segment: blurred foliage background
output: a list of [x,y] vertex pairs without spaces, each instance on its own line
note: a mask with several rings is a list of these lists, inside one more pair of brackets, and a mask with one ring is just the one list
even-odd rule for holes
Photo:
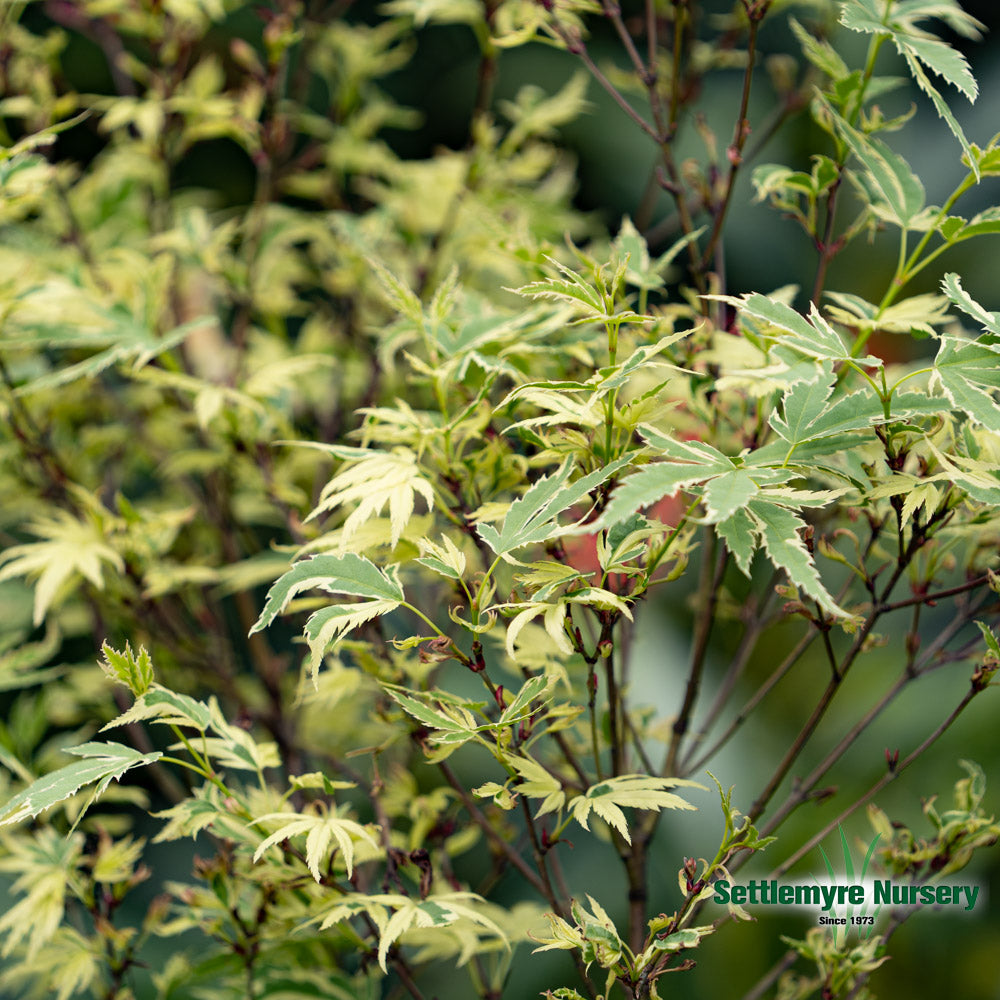
[[[337,2],[326,11],[326,19],[397,36],[399,43],[360,51],[349,36],[317,78],[292,58],[286,72],[303,75],[306,103],[321,118],[329,104],[323,80],[337,79],[347,118],[354,84],[367,88],[374,79],[391,101],[354,135],[379,140],[402,162],[429,166],[405,173],[405,186],[379,190],[391,173],[381,152],[344,146],[330,172],[341,173],[328,188],[289,180],[275,200],[303,212],[360,209],[377,201],[414,228],[395,239],[394,256],[426,251],[426,231],[417,217],[438,195],[440,157],[469,149],[480,68],[480,46],[466,23],[423,23],[405,33],[386,16],[406,13],[405,0],[388,4]],[[650,181],[656,152],[599,87],[587,80],[585,112],[550,135],[562,155],[560,174],[527,174],[505,194],[514,205],[537,184],[563,188],[585,221],[576,220],[558,194],[549,198],[548,239],[558,241],[566,228],[616,231],[624,214],[635,219],[657,253],[677,238],[667,197]],[[0,37],[3,92],[0,115],[8,143],[52,122],[26,116],[16,102],[36,86],[51,86],[47,112],[62,95],[126,95],[136,87],[108,58],[116,42],[101,28],[101,5],[50,0],[26,4]],[[987,897],[968,919],[927,914],[914,919],[894,941],[894,959],[872,982],[883,999],[944,996],[972,1000],[1000,997],[1000,907]],[[810,284],[813,266],[802,232],[753,199],[748,170],[739,180],[726,238],[725,261],[729,293]],[[252,147],[218,123],[186,138],[168,181],[176,201],[234,216],[252,207],[258,182]],[[947,734],[906,780],[893,785],[879,805],[919,830],[921,819],[915,789],[951,790],[960,757],[978,760],[988,772],[990,805],[1000,803],[1000,750],[991,701],[974,705],[966,724]],[[803,932],[804,916],[757,911],[758,922],[733,937],[676,986],[683,997],[737,996],[783,952],[778,934]],[[674,710],[681,682],[680,668],[688,621],[684,579],[668,588],[640,614],[637,682],[665,715]],[[353,408],[375,402],[365,378],[364,345],[354,336],[324,341],[301,312],[290,320],[293,339],[335,353],[346,376],[334,382],[339,396],[329,407],[329,383],[305,376],[310,409],[303,423],[329,438],[351,425]],[[934,675],[909,692],[852,751],[848,760],[860,793],[885,767],[883,750],[907,744],[937,723],[948,677]],[[716,771],[724,786],[759,787],[769,761],[795,730],[795,708],[809,691],[809,671],[825,669],[818,659],[769,698],[742,744],[762,752],[726,756]],[[265,4],[230,4],[206,25],[189,62],[214,53],[219,66],[262,64],[283,10]],[[955,145],[927,103],[912,90],[891,94],[885,110],[896,113],[916,102],[916,121],[898,144],[936,201],[954,184],[959,168]],[[781,99],[789,67],[778,59],[753,94],[751,147],[767,138],[755,161],[805,166],[817,143],[816,129],[805,110],[793,115],[774,136],[767,136],[767,121]],[[529,83],[553,95],[580,69],[574,56],[545,45],[531,44],[499,54],[490,108],[499,109]],[[710,803],[662,832],[655,853],[653,910],[673,908],[678,863],[716,830],[714,806]],[[969,136],[983,144],[999,127],[1000,39],[990,34],[983,44],[948,38],[969,57],[981,86],[981,100],[958,115]],[[116,126],[92,117],[59,134],[47,158],[85,173],[107,150],[117,128],[156,134],[162,123],[137,117]],[[895,252],[880,238],[859,240],[835,262],[829,284],[877,300]],[[101,402],[102,416],[82,443],[100,479],[131,446],[131,429],[115,433],[113,403]],[[967,288],[990,307],[997,305],[996,258],[977,246],[954,251],[947,266],[961,273]],[[348,297],[341,291],[359,276],[360,250],[384,238],[380,233],[353,233],[353,266],[331,265],[332,278],[311,288],[319,313],[337,314]],[[727,137],[741,74],[736,68],[713,75],[698,100],[707,125]],[[820,748],[841,733],[855,701],[870,701],[881,687],[874,657],[842,693],[843,713],[826,719],[818,741]],[[273,281],[272,313],[282,311],[281,291],[299,260],[280,255],[314,239],[292,229],[279,236],[264,282]],[[116,216],[124,227],[137,208],[124,175],[117,205],[110,186],[100,190],[100,241],[113,248]],[[51,726],[61,705],[4,692],[4,709],[21,717],[4,731]],[[9,581],[0,589],[5,632],[31,628],[31,591]],[[567,871],[599,898],[611,858],[578,850]],[[561,960],[546,956],[516,969],[510,996],[534,996]],[[62,662],[85,662],[93,653],[86,622],[63,622]],[[29,263],[37,248],[16,243],[9,228],[0,263],[0,282]],[[769,55],[798,54],[793,36],[777,21],[764,27],[761,45]],[[185,878],[193,852],[173,843],[156,848],[158,864]],[[622,62],[611,26],[597,26],[590,49],[602,61]],[[706,688],[721,674],[734,644],[723,629],[714,638]],[[31,498],[8,494],[4,528],[11,539],[30,510]],[[250,549],[289,539],[274,517],[258,521]],[[987,864],[970,874],[1000,901],[1000,864],[994,851]],[[818,822],[807,807],[788,824],[790,842],[807,837]],[[984,0],[963,5],[992,29],[1000,29],[998,5]],[[226,593],[262,594],[249,563],[246,577],[221,581]],[[741,680],[747,692],[767,676],[774,663],[763,655]],[[782,854],[780,843],[756,861],[746,876],[762,877]],[[698,136],[689,129],[680,140],[680,159],[704,155]],[[226,598],[219,611],[232,632],[239,632],[239,610]],[[83,425],[88,393],[76,385],[69,389]],[[732,12],[731,4],[703,3],[705,21]],[[308,461],[292,473],[306,493],[313,470]],[[138,41],[131,55],[137,80],[147,53]],[[849,833],[867,841],[868,827],[856,816]],[[246,701],[263,713],[264,692],[253,690]],[[935,291],[937,277],[928,271],[917,291]],[[997,193],[986,184],[979,209],[996,202]],[[502,282],[502,273],[482,267],[483,282]],[[207,81],[204,97],[193,90],[190,100],[208,102],[214,95]],[[272,514],[297,498],[273,497]],[[203,366],[221,363],[209,343]],[[407,389],[391,382],[378,385],[379,394]],[[252,474],[267,480],[266,466],[250,462]],[[52,74],[32,77],[32,58]],[[128,902],[138,912],[148,900],[139,893]],[[923,626],[931,636],[939,624],[929,614]],[[452,998],[446,973],[438,995]],[[322,121],[299,124],[323,135]],[[320,271],[327,265],[320,252],[311,261]],[[442,1],[440,21],[455,13]],[[465,857],[460,864],[474,871],[477,859]],[[624,4],[626,20],[641,13]],[[324,248],[335,259],[344,246]],[[164,963],[172,945],[160,943]]]

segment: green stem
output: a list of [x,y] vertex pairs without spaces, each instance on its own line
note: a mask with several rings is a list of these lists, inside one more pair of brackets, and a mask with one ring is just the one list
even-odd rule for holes
[[[873,74],[876,60],[881,47],[890,36],[889,34],[881,34],[873,37],[870,42],[861,84],[857,96],[855,105],[848,119],[849,124],[853,127],[856,123],[863,106],[867,87]],[[886,24],[889,14],[889,9],[891,5],[887,4],[887,8],[882,22]]]
[[672,530],[660,547],[648,561],[643,582],[643,589],[648,588],[652,577],[663,558],[686,524],[688,519],[700,502],[700,498],[695,498],[686,510],[676,526]]
[[447,638],[446,634],[430,619],[418,608],[405,601],[400,605],[410,611],[419,618],[432,629],[438,636]]

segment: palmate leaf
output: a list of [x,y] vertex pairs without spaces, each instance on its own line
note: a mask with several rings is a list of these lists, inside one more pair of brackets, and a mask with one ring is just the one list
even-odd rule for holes
[[[383,682],[382,686],[403,710],[431,732],[426,740],[447,749],[445,754],[476,738],[478,733],[496,728],[495,723],[477,726],[475,718],[466,703],[475,708],[482,707],[457,698],[412,691]],[[435,760],[444,759],[436,751],[433,755]]]
[[883,310],[853,293],[827,292],[826,296],[836,304],[827,307],[827,313],[833,320],[846,326],[864,330],[875,330],[907,334],[914,332],[928,336],[936,336],[935,327],[949,321],[948,301],[944,296],[931,294],[914,295]]
[[1000,389],[1000,350],[977,342],[943,336],[934,364],[934,379],[954,407],[964,412],[975,422],[995,432],[1000,432],[1000,407],[991,392]]
[[[807,525],[794,511],[804,506],[825,506],[842,492],[791,490],[785,485],[798,474],[792,469],[783,467],[791,453],[788,442],[766,446],[772,450],[767,463],[761,461],[762,448],[741,459],[741,466],[708,444],[670,439],[651,427],[642,427],[642,433],[653,446],[672,458],[684,457],[685,462],[659,462],[644,468],[622,481],[595,527],[604,527],[625,520],[639,508],[652,504],[684,487],[700,487],[706,522],[715,525],[743,573],[749,575],[752,557],[761,545],[774,565],[832,615],[848,617],[824,587],[812,559],[798,532]],[[817,382],[793,385],[785,396],[789,404],[785,416],[777,420],[778,429],[790,434],[811,434],[814,424],[825,420],[822,407],[832,376],[832,367],[820,365]],[[840,449],[845,441],[839,427],[849,419],[861,419],[864,427],[872,421],[867,413],[860,417],[841,412],[826,430]]]
[[839,617],[850,617],[848,613],[839,607],[823,585],[812,557],[798,532],[805,527],[805,523],[796,513],[778,504],[757,500],[750,503],[748,512],[767,556],[776,567],[784,570],[793,584],[817,601],[825,611]]
[[309,670],[315,685],[318,671],[324,655],[331,646],[335,647],[348,632],[375,618],[390,612],[399,606],[399,601],[382,599],[328,607],[315,612],[307,621],[304,629],[310,651]]
[[926,516],[930,516],[937,509],[945,491],[934,483],[950,479],[946,473],[940,473],[934,476],[919,477],[909,473],[900,471],[893,473],[889,480],[872,490],[868,495],[869,499],[875,500],[895,496],[906,496],[900,512],[900,523],[903,528],[907,527],[916,512],[921,508],[925,509]]
[[378,930],[380,936],[378,960],[383,971],[387,972],[387,961],[390,948],[410,929],[438,929],[445,933],[458,922],[465,921],[486,929],[506,948],[510,947],[507,935],[492,919],[474,905],[484,901],[476,894],[465,890],[446,893],[438,893],[421,900],[399,894],[387,894],[347,895],[324,913],[319,928],[324,930],[344,920],[348,920],[360,914],[367,914]]
[[83,378],[92,378],[112,366],[128,362],[130,371],[139,371],[155,358],[179,345],[196,329],[217,322],[213,316],[202,316],[184,323],[160,336],[123,303],[107,307],[89,298],[85,289],[68,281],[50,282],[29,290],[20,300],[21,316],[16,308],[11,317],[12,328],[4,339],[4,349],[22,348],[76,350],[98,347],[103,349],[76,363],[60,365],[54,370],[18,387],[16,394],[23,396],[58,387]]
[[965,135],[942,95],[933,84],[925,70],[929,70],[960,91],[972,102],[978,95],[978,86],[965,57],[958,51],[918,26],[918,22],[933,18],[944,21],[953,30],[971,38],[979,38],[980,23],[961,9],[955,0],[896,2],[889,0],[851,0],[842,4],[841,23],[852,30],[864,33],[889,36],[921,90],[927,95],[960,143],[978,179],[979,168]]
[[838,617],[850,617],[849,613],[840,608],[824,586],[812,557],[798,532],[807,526],[793,508],[804,506],[823,506],[839,494],[835,491],[807,492],[775,489],[761,491],[746,504],[715,525],[716,531],[726,544],[741,571],[749,577],[753,556],[760,546],[775,567],[784,571],[794,585],[818,602],[825,611]]
[[[545,630],[561,653],[569,657],[574,651],[566,633],[564,627],[570,605],[575,604],[588,605],[603,611],[615,610],[632,621],[633,615],[627,604],[617,595],[605,589],[585,586],[553,600],[540,599],[536,598],[526,605],[520,604],[503,605],[509,608],[522,608],[508,626],[506,640],[506,648],[509,656],[516,661],[515,644],[522,629],[541,614]],[[579,574],[573,574],[572,580]]]
[[622,807],[659,811],[663,808],[685,810],[692,810],[696,808],[684,799],[665,790],[676,787],[695,788],[705,790],[704,786],[690,780],[660,778],[641,775],[625,775],[600,782],[572,800],[569,805],[575,820],[585,829],[589,830],[588,819],[592,812],[619,832],[627,842],[632,843]]
[[675,495],[681,489],[704,482],[737,469],[736,463],[709,444],[701,442],[675,441],[649,426],[642,426],[640,430],[649,443],[662,454],[678,461],[674,462],[659,462],[648,465],[624,479],[615,489],[602,515],[593,525],[594,529],[606,528],[626,520],[640,509],[651,505],[666,497]]
[[555,678],[541,674],[528,678],[501,714],[498,720],[498,725],[511,725],[526,718],[532,713],[551,699],[552,691],[556,683]]
[[419,539],[418,543],[422,556],[414,561],[451,580],[459,580],[463,577],[466,567],[466,556],[447,535],[442,535],[442,544],[439,545],[426,538]]
[[211,713],[208,705],[191,697],[159,686],[154,685],[139,697],[130,709],[102,727],[101,731],[116,728],[136,722],[152,719],[161,723],[193,728],[203,733],[211,726]]
[[[63,837],[55,829],[43,827],[34,833],[15,838],[5,837],[5,855],[0,863],[3,870],[17,875],[7,893],[7,906],[0,918],[0,934],[4,939],[0,954],[5,960],[18,950],[18,957],[30,963],[39,957],[50,967],[53,954],[59,951],[53,945],[65,916],[66,901],[81,861],[83,837],[78,834]],[[21,967],[21,962],[5,961],[0,976],[0,990],[13,982],[7,977],[7,969]],[[14,895],[22,893],[24,897],[14,903]]]
[[723,296],[705,296],[728,303],[738,310],[742,316],[763,325],[756,329],[757,333],[777,340],[781,346],[791,350],[796,355],[817,360],[839,361],[854,360],[869,366],[881,366],[881,359],[870,355],[862,359],[853,359],[840,337],[811,302],[808,319],[781,300],[758,293],[752,293],[741,297]]
[[92,520],[79,520],[66,511],[57,510],[52,517],[38,520],[28,527],[30,531],[43,540],[14,546],[0,553],[0,581],[20,576],[36,575],[33,620],[36,626],[41,623],[60,590],[76,576],[83,577],[101,591],[104,587],[104,564],[109,564],[122,573],[125,567],[121,555],[108,544],[98,524]]
[[903,157],[896,153],[881,140],[858,131],[838,116],[833,116],[837,129],[855,157],[862,165],[882,205],[875,205],[889,215],[893,222],[907,230],[925,206],[925,192],[922,184]]
[[119,780],[128,770],[154,762],[162,756],[160,752],[141,753],[117,743],[100,743],[90,742],[69,748],[65,751],[83,759],[45,775],[0,806],[0,827],[35,816],[54,805],[69,798],[86,785],[96,784],[93,796],[94,800],[106,789],[112,780]]
[[562,809],[565,802],[565,794],[559,780],[533,759],[523,756],[509,758],[508,762],[514,767],[520,777],[520,781],[516,785],[514,790],[528,798],[543,799],[535,818]]
[[574,321],[572,325],[600,321],[608,324],[641,319],[639,315],[628,309],[616,311],[614,303],[617,292],[625,279],[627,260],[622,257],[610,281],[605,280],[603,271],[594,271],[595,284],[591,284],[580,274],[546,254],[546,259],[559,273],[561,277],[554,276],[510,290],[527,297],[559,302],[572,306],[580,318]]
[[315,509],[308,515],[311,519],[340,507],[352,509],[342,528],[345,541],[364,523],[377,516],[388,505],[391,531],[391,545],[395,546],[414,511],[416,494],[420,495],[430,512],[434,506],[433,486],[422,475],[414,452],[406,448],[398,448],[391,452],[363,449],[350,449],[361,454],[326,484]]
[[405,599],[395,564],[381,569],[366,558],[352,553],[341,555],[317,555],[297,563],[274,583],[270,589],[263,609],[250,634],[257,632],[271,624],[297,594],[315,588],[331,593],[365,598],[399,604]]
[[535,601],[525,607],[515,616],[507,627],[506,638],[506,649],[509,657],[516,661],[515,645],[519,635],[526,625],[542,614],[545,629],[558,650],[565,656],[572,656],[573,648],[564,629],[568,607],[565,601],[558,600],[553,602]]
[[[887,422],[882,401],[871,389],[866,388],[841,398],[815,415],[811,420],[800,419],[794,428],[775,416],[770,417],[771,425],[781,436],[746,456],[744,460],[747,467],[794,466],[806,473],[810,464],[820,463],[828,471],[843,474],[836,466],[822,462],[822,456],[841,453],[856,443],[860,444],[872,440],[865,435],[851,434]],[[890,420],[896,421],[935,416],[949,410],[947,399],[915,391],[895,393],[890,402]]]
[[321,865],[327,861],[334,841],[343,855],[348,878],[352,877],[356,841],[364,841],[377,850],[378,845],[370,830],[358,822],[337,815],[333,812],[319,815],[297,814],[280,812],[266,814],[254,819],[250,825],[263,825],[282,824],[261,842],[254,854],[253,859],[256,863],[269,848],[297,836],[306,835],[305,850],[307,867],[316,881],[321,882],[322,878]]
[[584,501],[590,492],[630,463],[631,456],[624,456],[567,485],[573,467],[572,461],[568,458],[558,470],[534,483],[524,495],[512,503],[499,531],[490,524],[479,524],[477,530],[481,537],[497,555],[506,555],[526,545],[547,541],[572,531],[572,526],[560,526],[557,519],[559,515],[571,507]]

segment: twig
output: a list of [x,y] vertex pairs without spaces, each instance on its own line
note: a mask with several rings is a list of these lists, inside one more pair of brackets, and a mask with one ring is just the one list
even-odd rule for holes
[[467,791],[446,763],[442,761],[437,764],[447,782],[455,791],[469,815],[485,834],[502,852],[507,859],[536,890],[539,894],[550,901],[546,885],[536,872],[532,870],[522,856],[515,851],[477,806]]
[[948,716],[924,741],[893,769],[889,770],[859,798],[819,831],[773,871],[768,878],[777,878],[785,874],[803,857],[811,851],[833,830],[859,808],[869,802],[876,794],[893,781],[944,734],[981,690],[973,686]]
[[682,706],[672,726],[670,743],[662,772],[666,777],[676,774],[678,755],[682,741],[687,731],[699,690],[721,586],[728,559],[728,553],[723,546],[717,552],[714,533],[710,544],[706,544],[699,601],[698,616],[692,648],[686,688]]

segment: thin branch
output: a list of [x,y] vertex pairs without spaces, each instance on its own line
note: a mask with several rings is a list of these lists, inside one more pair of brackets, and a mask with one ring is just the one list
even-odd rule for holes
[[[715,697],[707,713],[697,728],[698,734],[704,734],[708,732],[728,703],[737,682],[742,675],[757,645],[759,639],[765,628],[765,614],[774,590],[770,583],[766,589],[766,596],[762,607],[751,604],[746,607],[743,617],[748,622],[726,674],[717,687]],[[678,763],[680,771],[686,773],[696,745],[692,742]]]
[[662,140],[655,128],[641,116],[618,89],[608,79],[592,59],[582,39],[572,36],[559,22],[554,22],[553,28],[566,45],[569,52],[579,57],[594,78],[628,116],[642,131],[659,144]]
[[782,805],[761,829],[762,836],[770,835],[797,806],[806,801],[810,793],[824,776],[846,752],[856,740],[897,697],[908,684],[933,671],[938,664],[932,663],[937,653],[967,624],[973,610],[958,613],[950,624],[939,633],[932,644],[921,657],[921,665],[907,663],[898,679],[876,704],[855,724],[806,778],[799,782]]
[[972,686],[959,703],[942,723],[914,750],[893,769],[889,770],[860,797],[826,825],[772,872],[769,878],[778,878],[785,874],[802,858],[816,847],[825,837],[859,808],[867,803],[884,788],[893,781],[944,734],[982,689]]
[[790,948],[772,967],[769,971],[762,976],[753,987],[742,996],[739,1000],[759,1000],[763,997],[788,969],[794,965],[798,958],[798,953]]
[[990,578],[987,573],[960,585],[933,593],[928,593],[888,604],[883,602],[878,608],[881,613],[885,613],[912,606],[925,604],[933,606],[935,602],[973,590],[985,585],[989,584]]
[[686,774],[698,770],[722,749],[749,718],[759,704],[793,667],[819,634],[816,630],[809,630],[779,665],[740,710],[724,733],[705,752],[684,769]]
[[499,848],[512,866],[516,868],[538,893],[555,906],[554,898],[550,898],[551,887],[547,887],[540,877],[500,834],[477,806],[465,788],[445,762],[441,761],[437,765],[450,786],[454,789],[466,810],[472,819],[480,828],[491,842]]
[[722,581],[728,561],[728,552],[723,546],[716,551],[716,539],[712,532],[711,542],[705,549],[698,613],[684,698],[680,711],[672,726],[671,737],[663,770],[664,775],[672,776],[676,773],[678,756],[683,739],[687,732],[697,698],[706,659]]
[[727,151],[727,156],[730,164],[722,203],[717,207],[712,229],[702,255],[702,266],[707,266],[713,255],[715,247],[721,237],[723,225],[731,202],[737,175],[742,162],[742,152],[750,132],[747,116],[756,53],[757,37],[763,13],[763,9],[759,15],[751,14],[747,50],[747,64],[744,76],[740,107],[735,126],[733,139]]

